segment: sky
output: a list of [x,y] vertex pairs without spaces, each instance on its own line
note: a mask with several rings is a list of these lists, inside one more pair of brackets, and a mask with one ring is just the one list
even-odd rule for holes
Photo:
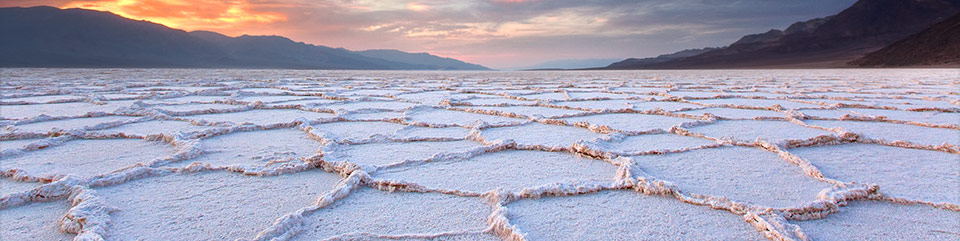
[[0,7],[45,5],[63,8],[85,8],[112,12],[128,18],[150,21],[185,30],[209,30],[232,36],[247,35],[279,35],[306,43],[357,50],[376,49],[395,49],[411,52],[424,52],[480,64],[493,68],[512,68],[525,67],[550,60],[647,57],[693,48],[726,46],[744,35],[785,28],[794,22],[836,14],[853,4],[855,0],[542,0],[417,0],[409,1],[387,0],[2,0]]

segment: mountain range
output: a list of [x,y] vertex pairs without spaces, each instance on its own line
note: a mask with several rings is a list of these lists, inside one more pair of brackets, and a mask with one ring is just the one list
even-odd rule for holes
[[146,21],[131,20],[108,12],[80,9],[61,9],[52,7],[0,8],[0,57],[0,67],[120,67],[143,68],[269,68],[292,69],[359,69],[382,70],[490,70],[485,67],[449,58],[445,58],[423,53],[409,53],[396,50],[378,50],[356,51],[297,42],[281,36],[245,36],[231,37],[208,31],[197,31],[189,32]]
[[[638,59],[633,58],[614,63],[602,69],[707,69],[730,68],[824,68],[914,66],[934,64],[938,66],[960,66],[957,37],[959,29],[950,21],[956,22],[956,16],[960,11],[960,0],[861,0],[836,15],[795,23],[783,30],[771,30],[764,33],[748,35],[725,47],[687,50],[651,58]],[[903,56],[908,56],[912,59],[908,62]]]

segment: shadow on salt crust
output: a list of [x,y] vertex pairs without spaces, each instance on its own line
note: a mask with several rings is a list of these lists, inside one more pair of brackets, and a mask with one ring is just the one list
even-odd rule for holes
[[862,144],[847,144],[843,145],[823,146],[792,149],[788,151],[809,161],[820,169],[824,176],[847,182],[868,183],[878,184],[882,193],[889,195],[916,200],[922,200],[937,203],[946,202],[960,205],[960,155],[934,151],[911,149],[878,145]]
[[217,104],[184,104],[180,105],[160,106],[154,106],[149,108],[157,109],[173,115],[177,115],[187,113],[203,111],[214,110],[224,111],[231,110],[239,110],[245,108],[243,105]]
[[40,96],[34,96],[11,98],[4,98],[0,99],[0,103],[18,103],[39,104],[62,101],[78,100],[82,100],[87,97],[76,95],[42,95]]
[[472,98],[474,99],[469,99],[457,101],[450,101],[456,103],[468,103],[472,105],[498,105],[502,104],[519,105],[531,105],[536,103],[535,101],[519,100],[515,99],[501,98]]
[[416,105],[417,104],[403,102],[383,101],[373,101],[371,102],[357,102],[339,103],[326,105],[316,106],[316,108],[324,109],[328,109],[336,111],[354,111],[367,109],[388,110],[402,110]]
[[546,124],[534,123],[524,124],[526,125],[491,128],[482,130],[481,135],[488,141],[511,139],[522,145],[540,145],[548,147],[570,147],[576,142],[580,140],[589,141],[605,135],[593,132],[584,128]]
[[400,119],[404,116],[402,112],[394,111],[377,111],[373,112],[367,112],[343,114],[342,117],[348,120],[357,120],[361,121],[368,120],[375,120],[380,121],[378,120],[395,119]]
[[405,127],[405,125],[387,122],[332,122],[313,126],[317,132],[328,134],[340,141],[347,139],[363,139],[378,135],[389,136],[393,134],[397,131]]
[[211,103],[217,101],[223,101],[227,100],[228,96],[185,96],[183,97],[170,98],[162,99],[144,100],[143,103],[154,104],[158,103],[171,104],[178,104],[195,103],[193,102],[200,103]]
[[857,202],[851,202],[846,206],[840,208],[839,212],[831,214],[823,219],[793,222],[801,227],[804,233],[813,240],[956,240],[960,233],[960,212],[946,210],[920,205],[906,205],[875,201],[861,201]]
[[635,101],[631,103],[633,109],[640,111],[658,109],[656,108],[662,109],[666,111],[674,111],[682,109],[698,108],[702,108],[703,106],[693,104],[676,102],[667,101],[661,102],[651,102],[653,101],[637,102]]
[[386,192],[370,188],[360,188],[352,191],[346,198],[338,200],[331,205],[304,217],[305,221],[303,229],[293,240],[321,240],[340,235],[350,236],[351,233],[368,233],[384,235],[419,234],[435,234],[440,233],[481,231],[485,229],[487,216],[492,212],[491,208],[480,197],[463,197],[433,193]]
[[66,142],[60,145],[38,150],[26,152],[18,156],[4,159],[0,164],[0,169],[21,169],[33,176],[48,176],[67,175],[90,176],[105,174],[131,166],[138,163],[147,164],[154,160],[167,157],[174,154],[174,147],[167,143],[156,141],[147,141],[139,139],[92,139],[90,140],[74,140]]
[[246,124],[265,125],[281,123],[289,123],[293,122],[299,118],[303,118],[309,121],[333,117],[334,115],[327,113],[310,112],[298,110],[281,109],[279,110],[251,110],[239,112],[216,114],[208,114],[188,116],[183,118],[198,121],[202,120],[209,122],[224,122],[236,124]]
[[303,96],[244,96],[235,99],[238,101],[248,103],[253,103],[258,101],[262,103],[271,103],[292,101],[301,100],[309,101],[316,98],[307,97]]
[[845,131],[858,133],[865,137],[873,139],[880,139],[892,142],[899,140],[921,145],[940,145],[945,143],[952,145],[960,145],[960,130],[952,129],[936,128],[924,127],[912,125],[877,122],[845,121],[807,120],[805,123],[816,126],[831,128],[840,127]]
[[570,123],[579,122],[585,122],[596,125],[604,125],[616,130],[631,132],[638,132],[649,131],[657,129],[668,130],[673,126],[688,122],[693,122],[697,120],[682,118],[657,115],[637,114],[618,113],[614,114],[604,114],[567,118],[563,119]]
[[715,196],[724,196],[734,201],[742,202],[769,207],[790,207],[817,200],[817,195],[822,190],[833,186],[819,181],[802,173],[800,167],[780,158],[777,154],[756,148],[740,147],[720,147],[686,152],[661,155],[646,155],[632,157],[643,171],[654,177],[674,183],[683,193],[704,194]]
[[484,154],[465,160],[437,161],[412,166],[395,168],[380,172],[373,176],[379,178],[416,183],[431,188],[437,188],[451,190],[463,190],[475,192],[485,192],[499,188],[503,188],[510,191],[518,191],[524,188],[530,188],[542,185],[571,181],[608,180],[612,182],[617,171],[617,167],[604,161],[580,157],[564,152],[519,151],[511,150]]
[[775,111],[763,110],[744,109],[724,108],[705,108],[707,109],[694,110],[679,112],[678,113],[693,115],[699,116],[704,114],[709,113],[715,116],[724,118],[733,119],[751,119],[759,117],[779,117],[783,118],[788,116],[784,113]]
[[689,128],[689,132],[702,134],[708,137],[717,138],[732,138],[736,140],[747,142],[753,142],[758,138],[772,142],[777,142],[785,140],[804,140],[823,135],[832,135],[834,132],[807,127],[784,121],[736,120],[722,120],[712,124]]
[[405,161],[422,161],[439,154],[463,152],[475,148],[481,147],[481,144],[471,141],[462,141],[434,142],[421,141],[415,142],[392,142],[374,143],[344,146],[337,146],[335,150],[324,151],[327,161],[347,161],[355,164],[369,166],[380,166],[398,163]]
[[281,161],[299,163],[299,159],[312,157],[318,153],[321,143],[310,138],[308,133],[297,129],[280,129],[238,132],[202,139],[203,154],[196,158],[172,164],[178,166],[185,166],[195,162],[200,162],[214,166],[230,166],[243,165],[264,166],[271,162]]
[[406,115],[406,118],[414,122],[433,124],[441,124],[463,126],[470,126],[479,120],[494,125],[514,123],[522,122],[523,120],[512,118],[457,111],[442,109],[428,108],[430,109],[420,109],[408,111]]
[[825,107],[820,105],[809,104],[784,100],[755,99],[754,99],[731,98],[727,99],[718,99],[696,100],[691,101],[705,104],[726,105],[740,105],[745,106],[766,108],[771,106],[778,105],[786,109],[811,108]]
[[[6,151],[7,150],[20,149],[32,143],[38,142],[44,139],[19,139],[17,140],[6,140],[0,141],[0,152]],[[2,154],[0,154],[0,157],[2,157]]]
[[45,133],[52,132],[56,130],[62,130],[66,131],[75,130],[93,127],[99,124],[118,122],[130,121],[138,119],[140,117],[118,116],[105,116],[103,117],[81,118],[76,118],[60,120],[38,122],[27,124],[14,126],[17,132]]
[[331,190],[340,179],[338,175],[317,170],[309,170],[294,174],[260,177],[221,171],[164,175],[135,180],[119,185],[97,189],[97,196],[119,210],[111,213],[111,222],[106,239],[181,240],[207,240],[211,239],[228,240],[253,238],[260,231],[269,227],[278,217],[313,204],[318,197]]
[[554,103],[555,105],[571,107],[582,108],[586,108],[596,110],[613,110],[630,109],[634,107],[630,103],[636,102],[636,100],[614,100],[608,100],[586,101],[578,101],[556,102]]
[[41,183],[35,182],[24,182],[18,181],[8,178],[0,177],[0,198],[10,194],[16,193],[33,190],[41,185]]
[[466,137],[470,132],[470,130],[465,128],[457,127],[433,128],[426,127],[410,126],[397,132],[399,138],[450,138],[454,139]]
[[0,239],[7,240],[73,240],[75,234],[64,233],[59,230],[59,222],[70,207],[66,201],[55,201],[51,202],[36,202],[8,209],[4,209],[0,210]]
[[524,106],[508,106],[506,107],[469,107],[467,108],[475,109],[497,111],[509,113],[513,113],[529,117],[539,116],[541,118],[550,118],[581,113],[584,111],[564,109],[550,108],[546,107]]
[[646,195],[627,190],[625,191],[605,191],[574,196],[548,197],[537,199],[522,199],[508,204],[508,218],[530,241],[539,240],[767,240],[741,217],[723,210],[714,210],[708,207],[691,205],[666,196]]
[[122,107],[129,107],[134,101],[120,101],[116,102],[109,102],[103,105],[99,105],[83,102],[62,103],[37,105],[0,105],[0,117],[7,119],[24,119],[36,117],[42,115],[46,115],[54,117],[67,117],[78,116],[93,112],[111,112]]
[[113,128],[96,131],[97,133],[108,134],[117,134],[121,133],[129,135],[133,135],[144,136],[152,134],[166,134],[171,135],[177,133],[183,133],[198,132],[210,129],[212,127],[204,126],[198,126],[185,121],[165,120],[155,120],[149,121],[128,124]]
[[852,111],[866,115],[881,117],[885,117],[889,120],[895,120],[944,125],[951,125],[960,126],[960,113],[951,113],[935,111],[925,111],[921,112],[913,111],[887,110],[879,109],[845,109],[851,111]]
[[664,134],[650,134],[624,137],[622,140],[602,141],[597,143],[605,150],[617,153],[625,153],[623,154],[660,150],[678,150],[716,144],[716,142],[707,139],[671,134],[668,133]]

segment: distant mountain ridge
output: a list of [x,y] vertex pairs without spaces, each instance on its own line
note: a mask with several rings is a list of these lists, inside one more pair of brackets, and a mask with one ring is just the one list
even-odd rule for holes
[[125,67],[148,68],[270,68],[293,69],[359,69],[382,70],[490,70],[485,67],[453,59],[440,57],[424,53],[413,54],[389,49],[389,55],[377,56],[384,50],[366,51],[355,51],[297,42],[281,36],[248,36],[231,37],[208,31],[188,32],[145,21],[132,20],[107,12],[82,9],[60,9],[52,7],[0,8],[0,49],[0,67]]
[[604,69],[677,69],[716,68],[790,68],[813,67],[851,67],[848,62],[855,60],[913,34],[917,33],[960,12],[960,0],[861,0],[836,15],[796,23],[783,30],[773,30],[759,34],[747,35],[728,46],[715,49],[690,56],[659,61],[640,61],[629,59],[612,64]]

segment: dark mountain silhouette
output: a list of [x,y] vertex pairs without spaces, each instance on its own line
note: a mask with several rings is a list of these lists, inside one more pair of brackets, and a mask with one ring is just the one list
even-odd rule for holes
[[848,67],[847,63],[927,28],[932,25],[960,12],[960,0],[860,0],[850,7],[833,16],[796,23],[784,30],[772,30],[765,33],[745,36],[731,45],[692,56],[657,62],[638,62],[631,64],[625,61],[619,62],[607,67],[609,69],[660,69],[717,68],[780,68],[803,67]]
[[673,60],[695,56],[700,54],[718,49],[719,48],[703,48],[701,49],[689,49],[680,51],[670,54],[658,55],[660,56],[649,58],[644,58],[640,59],[636,58],[630,58],[617,62],[611,64],[606,68],[619,69],[628,69],[634,66],[642,66],[659,63],[665,62]]
[[888,46],[850,63],[852,64],[864,67],[889,67],[912,66],[956,66],[960,65],[960,13],[952,17],[937,24],[923,31],[896,42]]
[[467,63],[453,58],[445,58],[432,55],[428,53],[410,53],[397,50],[383,49],[379,49],[373,50],[356,51],[355,53],[366,57],[382,59],[390,61],[405,63],[415,63],[425,65],[442,67],[438,69],[479,70],[486,70],[487,68],[479,65]]
[[280,36],[249,36],[229,37],[217,33],[204,31],[188,32],[145,21],[132,20],[107,12],[79,9],[61,9],[50,7],[38,7],[24,8],[0,8],[0,57],[0,67],[134,67],[157,68],[270,68],[297,69],[365,69],[400,70],[488,70],[485,67],[427,54],[412,54],[396,51],[400,53],[417,56],[417,58],[379,58],[340,48],[333,48],[296,42]]

